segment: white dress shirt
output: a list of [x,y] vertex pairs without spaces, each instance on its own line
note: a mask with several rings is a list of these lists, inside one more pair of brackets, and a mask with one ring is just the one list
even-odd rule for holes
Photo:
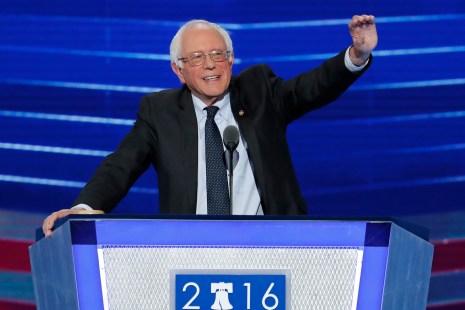
[[[244,140],[241,135],[237,149],[239,156],[239,161],[233,171],[233,197],[232,214],[237,215],[264,215],[260,203],[260,199],[254,178],[246,149],[248,148]],[[197,205],[196,214],[207,214],[206,168],[205,149],[205,124],[207,116],[207,112],[203,109],[207,106],[200,99],[192,95],[198,126],[198,175],[197,198]],[[219,108],[215,116],[215,121],[222,136],[225,128],[230,125],[238,126],[231,109],[229,92],[219,101],[213,105]]]

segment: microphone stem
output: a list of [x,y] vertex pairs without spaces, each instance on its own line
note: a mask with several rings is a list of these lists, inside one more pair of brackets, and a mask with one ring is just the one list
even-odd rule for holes
[[229,187],[230,191],[229,195],[230,199],[230,215],[232,215],[233,205],[233,151],[228,151],[229,159],[230,157],[229,164]]

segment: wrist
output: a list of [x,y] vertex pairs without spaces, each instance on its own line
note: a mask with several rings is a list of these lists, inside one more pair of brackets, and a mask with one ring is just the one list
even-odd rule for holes
[[363,53],[359,53],[354,46],[353,44],[349,49],[349,57],[351,61],[355,66],[359,67],[365,65],[368,60],[370,56],[370,53],[367,54]]

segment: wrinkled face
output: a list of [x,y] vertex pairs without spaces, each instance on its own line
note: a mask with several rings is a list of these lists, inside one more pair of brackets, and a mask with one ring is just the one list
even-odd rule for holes
[[[197,66],[191,66],[186,61],[181,69],[175,64],[171,64],[173,70],[182,82],[185,83],[195,96],[202,100],[206,105],[212,105],[223,97],[227,90],[231,79],[234,56],[231,57],[231,61],[215,62],[207,55],[204,64]],[[227,50],[223,37],[215,30],[204,25],[197,25],[185,30],[181,39],[181,53],[180,57],[186,58],[195,53],[207,54],[213,51]]]

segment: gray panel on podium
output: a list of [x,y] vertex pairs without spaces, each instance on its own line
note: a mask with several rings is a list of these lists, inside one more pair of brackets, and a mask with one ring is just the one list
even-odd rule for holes
[[427,303],[427,298],[416,298],[419,296],[427,296],[429,286],[430,274],[424,270],[431,270],[433,252],[433,248],[431,244],[425,242],[415,235],[410,233],[397,225],[392,225],[391,231],[388,260],[383,301],[383,309],[403,309],[407,310],[412,309],[426,309]]
[[31,266],[33,271],[33,277],[34,287],[37,304],[37,309],[79,309],[78,304],[78,294],[75,282],[75,275],[74,262],[69,224],[69,220],[54,231],[53,237],[48,239],[43,239],[30,247]]

